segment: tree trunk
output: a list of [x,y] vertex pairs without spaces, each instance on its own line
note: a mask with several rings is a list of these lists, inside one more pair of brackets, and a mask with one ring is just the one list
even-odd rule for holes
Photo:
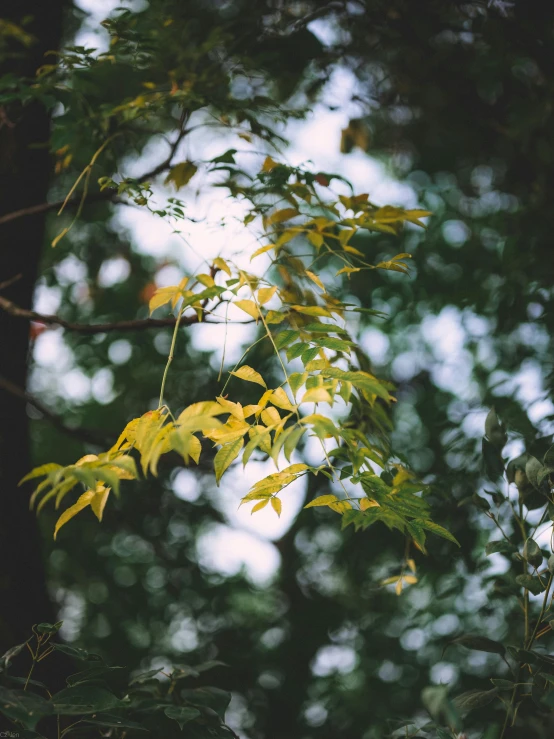
[[[41,545],[34,513],[29,511],[29,497],[26,490],[18,489],[18,481],[30,468],[29,423],[24,402],[0,387],[0,604],[0,654],[7,648],[29,638],[31,624],[55,619],[55,611],[48,596]],[[47,147],[50,125],[49,115],[37,102],[23,108],[13,104],[0,109],[0,216],[45,201],[51,169],[51,162]],[[44,239],[44,214],[23,217],[0,225],[0,283],[19,276],[13,284],[2,290],[2,294],[22,307],[30,308]],[[25,28],[36,40],[30,47],[12,46],[22,55],[2,59],[2,72],[31,78],[44,60],[44,52],[59,47],[61,38],[63,0],[40,2],[33,0],[4,0],[0,14],[6,20],[19,25],[26,15],[33,19]],[[0,311],[0,377],[22,388],[26,386],[29,346],[29,324]]]

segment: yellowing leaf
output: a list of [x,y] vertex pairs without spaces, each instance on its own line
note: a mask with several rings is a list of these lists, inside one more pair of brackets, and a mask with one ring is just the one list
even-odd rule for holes
[[396,584],[395,588],[395,592],[397,596],[400,596],[402,592],[402,590],[403,584],[401,579],[399,579]]
[[254,505],[251,511],[251,515],[256,512],[264,508],[269,502],[270,498],[268,496],[267,498],[263,499]]
[[245,419],[256,413],[260,412],[262,410],[262,406],[258,404],[252,404],[245,406],[243,409]]
[[268,251],[274,248],[276,246],[273,244],[269,244],[265,246],[258,248],[252,255],[250,259],[251,262],[255,257],[267,252]]
[[311,280],[319,287],[324,291],[325,291],[325,287],[319,277],[312,272],[308,270],[306,270],[306,274],[309,278]]
[[335,503],[338,500],[336,496],[332,494],[328,494],[326,495],[318,496],[306,505],[303,507],[305,508],[325,506],[329,506],[331,503]]
[[222,414],[224,411],[221,406],[221,405],[214,401],[201,401],[193,404],[184,409],[177,419],[178,423],[190,418],[202,416],[214,416]]
[[173,183],[177,191],[178,190],[189,182],[192,177],[196,174],[198,167],[190,161],[186,161],[173,166],[170,170],[165,180],[165,184]]
[[271,286],[273,287],[260,288],[257,296],[259,304],[262,305],[268,302],[274,296],[277,291],[277,286]]
[[342,515],[346,510],[352,509],[352,506],[349,501],[345,500],[339,500],[327,506],[334,511]]
[[85,508],[89,506],[96,493],[91,490],[89,490],[82,494],[74,505],[64,511],[57,521],[55,526],[54,537],[55,540],[61,527],[67,523],[72,518]]
[[404,582],[408,584],[415,584],[419,581],[418,580],[414,575],[404,575],[403,578]]
[[265,218],[265,223],[266,227],[286,221],[299,215],[299,211],[295,208],[287,208],[276,211],[269,216]]
[[416,572],[416,568],[415,561],[412,559],[408,559],[407,562],[407,564],[411,571],[414,573]]
[[246,299],[244,300],[239,300],[234,302],[234,306],[235,305],[242,310],[252,317],[258,320],[259,316],[259,311],[257,306],[255,302],[251,300]]
[[268,172],[275,168],[275,167],[279,166],[277,162],[276,162],[269,156],[267,156],[263,163],[261,171],[264,172]]
[[362,511],[366,510],[372,507],[379,507],[379,503],[374,500],[370,500],[369,498],[362,498],[359,503],[360,507]]
[[162,287],[157,290],[149,301],[149,307],[150,315],[155,310],[171,301],[174,297],[180,293],[178,286],[171,286],[169,287]]
[[219,257],[217,257],[213,262],[214,266],[221,270],[225,272],[226,272],[230,277],[232,273],[231,270],[229,266],[225,260]]
[[279,517],[280,517],[282,509],[282,503],[280,499],[276,497],[273,497],[269,500],[271,500],[271,504],[273,508]]
[[210,288],[215,286],[215,282],[212,276],[208,274],[203,273],[196,275],[196,280],[206,287]]
[[295,411],[295,406],[291,404],[291,403],[286,393],[281,386],[273,391],[270,397],[270,402],[274,405],[282,409],[286,410]]
[[236,418],[240,420],[244,420],[244,411],[241,404],[230,401],[220,396],[217,398],[217,402],[227,411]]
[[308,390],[301,399],[300,403],[312,402],[316,403],[321,402],[326,402],[331,404],[333,401],[331,394],[325,388],[321,387],[315,387]]
[[221,447],[214,458],[214,466],[217,484],[219,485],[222,475],[239,454],[243,446],[243,439],[239,438]]
[[364,257],[365,255],[359,250],[353,247],[347,245],[343,245],[343,248],[346,252],[354,254],[360,257]]
[[276,425],[281,422],[281,418],[279,413],[276,408],[269,407],[262,411],[261,416],[263,422],[268,426]]
[[98,521],[102,521],[103,513],[111,488],[105,486],[99,483],[97,484],[95,493],[90,503],[92,509],[98,520]]
[[349,277],[351,273],[355,273],[361,271],[361,268],[345,267],[341,268],[336,274],[337,277],[341,274],[347,274]]
[[242,365],[238,370],[230,372],[230,374],[246,381],[256,383],[264,387],[267,387],[265,382],[260,374],[248,365]]
[[322,307],[318,306],[308,306],[294,305],[293,308],[296,311],[307,315],[316,316],[332,317],[330,312],[326,309]]
[[267,314],[265,319],[267,324],[277,324],[281,323],[285,320],[286,316],[284,313],[277,311],[269,310]]

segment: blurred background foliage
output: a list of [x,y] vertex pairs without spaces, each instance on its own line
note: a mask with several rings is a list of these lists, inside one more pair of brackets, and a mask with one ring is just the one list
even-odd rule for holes
[[[216,684],[234,690],[228,724],[249,739],[377,739],[396,727],[394,720],[422,712],[421,691],[428,685],[448,683],[455,692],[489,686],[488,676],[504,674],[499,655],[443,647],[449,639],[467,631],[510,640],[518,607],[516,599],[493,603],[494,582],[503,565],[480,554],[493,524],[470,506],[457,504],[484,487],[478,451],[487,408],[494,405],[513,433],[511,452],[545,453],[553,428],[552,384],[554,132],[553,109],[554,16],[547,3],[380,0],[320,3],[215,1],[175,3],[170,11],[189,18],[182,53],[223,26],[257,70],[264,69],[264,93],[309,117],[312,105],[342,111],[328,90],[338,71],[351,82],[342,137],[326,141],[332,159],[341,147],[344,162],[365,152],[419,204],[435,213],[425,234],[408,229],[401,238],[374,234],[362,246],[376,262],[400,251],[413,254],[411,277],[389,273],[353,275],[348,286],[353,302],[388,314],[384,320],[360,318],[360,335],[375,372],[396,382],[399,401],[394,412],[394,445],[434,487],[434,519],[454,533],[462,549],[437,538],[429,541],[429,556],[415,554],[420,582],[398,597],[378,585],[381,579],[397,572],[405,542],[382,527],[357,535],[340,532],[333,514],[322,510],[297,515],[287,530],[258,550],[250,533],[245,547],[277,564],[264,579],[233,563],[235,524],[208,471],[166,469],[160,477],[127,490],[100,528],[90,515],[51,541],[54,514],[41,520],[48,583],[70,643],[103,653],[112,663],[144,668],[220,659],[231,667],[214,672]],[[72,428],[89,430],[108,440],[156,399],[170,330],[88,336],[34,327],[31,391]],[[123,221],[113,217],[113,204],[89,204],[71,233],[54,251],[47,246],[60,229],[53,215],[48,218],[36,307],[74,321],[107,320],[145,314],[153,283],[182,265],[163,251],[136,247],[132,214]],[[166,391],[175,408],[218,394],[218,356],[212,343],[184,328]],[[33,463],[55,460],[65,465],[95,447],[55,428],[45,418],[32,421]],[[117,163],[138,159],[153,146],[146,130],[141,138],[118,143]],[[86,30],[88,6],[65,8],[65,41]],[[134,80],[114,75],[98,82],[99,96],[118,95]],[[243,99],[257,94],[262,79],[254,73],[241,79]],[[155,0],[140,6],[146,20],[168,10],[166,2]],[[75,170],[58,180],[49,198],[64,197]],[[218,565],[210,555],[214,531],[225,534]],[[90,159],[86,130],[77,131],[82,166]],[[316,478],[304,498],[326,493],[326,481]],[[270,358],[254,349],[249,364],[260,369]],[[258,41],[264,23],[275,30],[270,42]],[[213,97],[228,95],[223,78]],[[484,728],[478,710],[471,721]],[[238,502],[237,489],[223,494]]]

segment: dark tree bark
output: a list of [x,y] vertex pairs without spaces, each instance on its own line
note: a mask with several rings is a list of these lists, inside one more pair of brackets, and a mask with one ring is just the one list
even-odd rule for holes
[[[55,611],[48,596],[41,544],[34,513],[29,511],[29,495],[16,484],[30,468],[29,425],[25,403],[0,388],[0,651],[28,639],[32,623],[55,619]],[[25,107],[9,106],[0,110],[0,215],[45,201],[51,170],[51,162],[47,146],[50,124],[48,113],[38,103]],[[20,274],[19,279],[3,291],[3,295],[23,307],[30,308],[44,239],[44,214],[37,214],[0,225],[0,283]],[[30,48],[18,47],[21,56],[1,60],[2,72],[30,78],[44,61],[44,52],[59,47],[61,41],[63,0],[40,2],[33,0],[4,0],[0,13],[3,18],[17,24],[27,15],[33,19],[25,28],[36,39]],[[29,345],[29,324],[0,311],[0,375],[20,387],[26,386]]]

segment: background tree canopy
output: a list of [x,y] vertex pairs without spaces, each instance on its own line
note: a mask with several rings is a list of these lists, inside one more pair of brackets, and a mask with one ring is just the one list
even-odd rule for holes
[[[4,7],[0,35],[3,74],[0,116],[0,330],[4,349],[0,363],[0,553],[2,558],[0,640],[6,648],[27,639],[32,623],[62,619],[65,641],[137,671],[220,659],[229,667],[215,667],[209,684],[234,693],[226,721],[241,737],[256,739],[371,739],[386,736],[405,720],[439,712],[442,684],[453,693],[491,689],[490,676],[505,677],[504,651],[445,646],[461,634],[476,634],[514,645],[521,629],[518,597],[494,598],[509,586],[503,556],[483,553],[495,525],[487,513],[492,492],[508,490],[485,480],[481,446],[487,412],[492,405],[511,432],[504,456],[515,457],[524,451],[542,460],[553,434],[551,199],[554,157],[552,106],[553,15],[546,5],[511,2],[406,2],[152,1],[116,7],[52,2],[43,8],[22,0]],[[377,264],[400,252],[412,254],[409,275],[382,270],[357,272],[333,283],[335,297],[360,309],[355,330],[370,363],[364,368],[396,384],[397,404],[381,418],[400,457],[429,485],[433,518],[461,543],[429,536],[425,556],[383,525],[360,533],[338,527],[335,513],[325,508],[299,512],[306,502],[331,490],[321,474],[292,490],[287,515],[275,526],[267,509],[256,537],[256,515],[250,527],[234,510],[253,480],[234,470],[218,490],[210,465],[160,464],[158,477],[134,482],[106,512],[102,526],[87,512],[51,540],[57,513],[47,507],[37,521],[18,482],[33,466],[54,461],[63,465],[110,447],[128,421],[155,407],[172,334],[172,326],[87,332],[82,325],[146,320],[155,289],[176,283],[203,258],[245,253],[241,186],[218,188],[236,162],[252,176],[275,147],[284,160],[322,175],[330,171],[355,180],[373,173],[376,193],[364,181],[355,184],[375,202],[431,211],[427,229],[357,234],[350,243]],[[181,328],[165,394],[177,409],[221,394],[222,327],[192,325]],[[505,708],[477,705],[463,726],[469,736],[500,737]],[[524,706],[510,737],[546,736],[553,725],[538,697],[539,715]],[[235,363],[258,334],[247,324],[229,335],[226,361]],[[78,187],[59,218],[55,213],[105,141],[110,140],[91,174],[83,207]],[[399,596],[381,581],[396,576],[409,558],[420,580]],[[277,376],[272,352],[261,342],[248,355],[248,363],[265,375]],[[306,165],[301,136],[323,136],[321,161]],[[60,683],[67,665],[45,660],[44,672]],[[62,84],[55,87],[57,57],[44,53],[64,47]],[[219,158],[216,176],[195,166]],[[241,546],[259,566],[240,566]],[[314,465],[313,449],[300,445],[299,455]],[[539,529],[535,539],[547,550],[549,536]],[[539,524],[539,515],[529,510],[528,524]],[[259,478],[273,470],[261,460]],[[164,91],[156,100],[147,84]],[[507,538],[520,535],[509,522]]]

